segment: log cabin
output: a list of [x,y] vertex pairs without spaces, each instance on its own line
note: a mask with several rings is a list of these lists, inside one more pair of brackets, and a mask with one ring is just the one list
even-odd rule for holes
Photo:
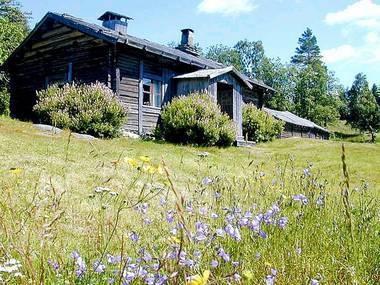
[[36,102],[36,91],[47,88],[50,84],[62,84],[75,81],[84,83],[99,82],[103,83],[113,90],[128,112],[128,119],[124,128],[128,131],[140,134],[149,134],[157,127],[162,106],[176,96],[185,95],[195,92],[207,92],[220,106],[222,111],[229,115],[237,127],[237,140],[242,139],[242,104],[250,102],[262,108],[264,98],[271,95],[275,90],[262,82],[245,76],[233,67],[225,66],[217,62],[201,57],[194,46],[194,31],[190,29],[182,29],[180,46],[173,48],[130,35],[127,27],[132,18],[112,12],[107,12],[98,18],[102,25],[93,24],[67,14],[61,14],[48,12],[7,60],[3,66],[10,76],[11,112],[13,117],[36,121],[32,109]]

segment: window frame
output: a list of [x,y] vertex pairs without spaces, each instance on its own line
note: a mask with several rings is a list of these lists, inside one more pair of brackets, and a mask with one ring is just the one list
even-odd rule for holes
[[[162,108],[163,100],[163,83],[162,79],[155,78],[148,76],[144,76],[142,79],[142,94],[143,98],[142,102],[143,106],[151,107],[160,109]],[[157,106],[157,96],[156,91],[160,92],[159,93],[160,101],[161,101],[159,106]],[[146,104],[145,95],[146,97],[149,93],[149,104]],[[149,91],[146,91],[146,86],[149,86]],[[149,85],[147,84],[149,81]],[[158,85],[158,89],[157,91],[157,87]]]

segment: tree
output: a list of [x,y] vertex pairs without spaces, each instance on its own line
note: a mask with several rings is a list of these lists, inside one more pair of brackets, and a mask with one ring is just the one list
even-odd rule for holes
[[260,69],[262,65],[263,61],[265,57],[265,53],[263,45],[261,41],[249,41],[245,39],[240,41],[234,46],[234,50],[239,54],[242,64],[243,72],[248,76],[254,78],[260,78]]
[[356,77],[351,88],[348,93],[348,96],[350,112],[349,121],[352,126],[364,132],[369,132],[371,136],[371,142],[375,142],[376,134],[380,127],[380,109],[377,103],[374,95],[369,88],[369,85],[365,75],[360,72]]
[[260,79],[264,81],[264,83],[274,88],[276,91],[268,100],[267,105],[271,108],[282,111],[292,111],[294,107],[293,102],[294,86],[296,70],[294,66],[283,64],[279,58],[274,59],[270,59],[265,57],[260,68]]
[[[1,66],[4,62],[25,37],[28,32],[28,27],[27,22],[29,16],[21,10],[21,6],[18,2],[11,0],[0,0],[0,64]],[[8,80],[6,74],[0,70],[0,114],[8,114],[9,110],[9,95],[7,90]]]
[[372,91],[373,94],[375,98],[378,105],[380,106],[380,91],[379,87],[375,84],[373,84]]
[[206,55],[206,58],[219,62],[227,66],[233,66],[238,70],[242,72],[243,72],[243,65],[242,60],[239,53],[233,48],[223,45],[220,44],[211,46],[207,49]]
[[296,54],[291,58],[291,62],[294,64],[301,65],[309,65],[313,63],[315,61],[320,61],[322,57],[320,54],[320,49],[317,43],[317,39],[316,38],[313,34],[311,29],[307,28],[306,30],[301,36],[298,41],[299,47],[296,48]]

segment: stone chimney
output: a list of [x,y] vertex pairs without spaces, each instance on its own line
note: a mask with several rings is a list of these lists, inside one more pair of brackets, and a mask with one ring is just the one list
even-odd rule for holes
[[107,28],[111,29],[119,33],[119,34],[123,34],[125,35],[127,34],[128,22],[130,20],[134,20],[130,17],[126,16],[116,13],[108,11],[101,16],[97,19],[103,22],[102,25]]
[[181,38],[181,42],[179,46],[176,48],[187,53],[198,56],[199,54],[196,49],[195,47],[194,40],[194,30],[193,30],[189,28],[181,30],[182,34]]

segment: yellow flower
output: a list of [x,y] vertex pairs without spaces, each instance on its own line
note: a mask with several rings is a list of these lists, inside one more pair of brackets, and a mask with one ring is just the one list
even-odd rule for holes
[[151,159],[147,156],[140,156],[139,159],[143,162],[147,163],[151,161]]
[[174,236],[170,237],[169,236],[168,240],[173,243],[180,244],[181,240],[180,242],[180,239]]
[[18,175],[22,173],[23,169],[19,168],[12,168],[8,171],[11,171],[9,172],[15,175]]
[[253,277],[254,277],[252,272],[248,270],[244,270],[242,274],[243,274],[243,278],[249,281],[253,279]]
[[156,173],[157,170],[154,166],[150,165],[146,165],[143,167],[143,171],[147,173],[152,174]]
[[192,276],[190,281],[187,282],[186,285],[206,285],[210,275],[210,270],[206,270],[202,273],[204,274],[201,276],[200,275]]
[[137,168],[139,166],[139,162],[137,160],[130,158],[126,157],[124,160],[128,163],[129,166],[133,168]]

